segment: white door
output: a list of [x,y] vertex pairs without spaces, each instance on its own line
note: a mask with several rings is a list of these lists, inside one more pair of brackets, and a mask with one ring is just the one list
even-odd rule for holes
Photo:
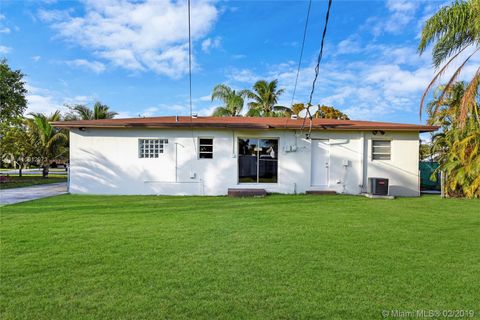
[[329,178],[329,174],[330,156],[328,140],[312,140],[311,165],[311,186],[328,186]]

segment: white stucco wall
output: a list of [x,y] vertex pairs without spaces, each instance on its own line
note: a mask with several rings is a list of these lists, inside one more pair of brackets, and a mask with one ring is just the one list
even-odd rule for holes
[[[228,188],[265,188],[268,192],[289,193],[301,193],[316,189],[311,187],[311,141],[294,131],[280,130],[265,131],[239,130],[177,130],[143,129],[95,129],[89,128],[85,131],[72,129],[70,135],[70,193],[89,194],[157,194],[180,195],[223,195],[227,193]],[[325,189],[336,191],[340,193],[357,194],[362,192],[362,184],[366,185],[368,177],[382,177],[390,179],[390,194],[398,196],[419,196],[418,159],[418,132],[387,132],[384,136],[374,138],[392,139],[392,156],[390,161],[371,161],[371,140],[373,136],[371,132],[318,131],[312,133],[312,139],[329,139],[330,156],[329,177],[329,185]],[[279,138],[278,171],[278,184],[238,184],[238,168],[237,141],[239,137]],[[163,154],[156,158],[143,159],[138,157],[138,142],[139,138],[163,138],[169,141]],[[198,137],[214,138],[214,159],[197,159]],[[297,144],[297,152],[283,152],[284,146]],[[348,166],[344,167],[344,160],[348,160]]]

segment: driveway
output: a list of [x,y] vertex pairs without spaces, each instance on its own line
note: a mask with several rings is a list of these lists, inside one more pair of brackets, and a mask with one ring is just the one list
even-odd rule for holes
[[34,186],[30,187],[14,188],[10,189],[0,190],[0,205],[4,205],[17,203],[32,200],[53,196],[62,194],[67,193],[67,185],[66,181],[61,183],[56,183]]

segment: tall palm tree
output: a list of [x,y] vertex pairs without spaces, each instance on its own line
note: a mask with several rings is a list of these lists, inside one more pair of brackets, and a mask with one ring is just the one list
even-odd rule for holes
[[211,101],[218,100],[223,101],[224,105],[216,108],[212,115],[215,116],[240,116],[244,105],[245,89],[237,92],[228,86],[223,84],[219,84],[214,87],[212,94]]
[[461,104],[468,85],[463,82],[456,82],[446,89],[442,86],[436,90],[433,100],[427,106],[427,111],[430,116],[428,123],[432,125],[437,125],[441,127],[441,131],[432,137],[432,152],[440,165],[435,174],[440,170],[446,173],[445,189],[448,195],[453,196],[463,196],[471,198],[480,198],[480,124],[473,115],[480,113],[478,103],[475,104],[474,109],[468,115],[465,123],[461,124],[457,121],[461,114]]
[[277,105],[280,94],[281,96],[284,92],[284,89],[277,89],[278,84],[278,80],[276,78],[274,81],[268,82],[264,80],[260,80],[255,83],[253,87],[253,91],[247,90],[246,92],[246,96],[253,101],[248,103],[249,109],[246,116],[262,116],[266,117],[271,116],[278,116],[283,113],[289,108],[282,106]]
[[71,111],[70,113],[66,115],[65,120],[88,120],[107,119],[111,119],[115,117],[118,113],[117,112],[109,111],[109,107],[97,101],[94,105],[93,110],[84,105],[80,105],[68,106]]
[[33,138],[34,152],[34,156],[38,158],[43,168],[43,177],[48,177],[50,161],[58,158],[67,152],[67,143],[68,139],[66,134],[62,131],[52,126],[50,122],[61,120],[61,115],[58,110],[49,116],[39,113],[31,113],[32,118],[27,119],[27,124]]
[[[457,0],[450,5],[443,7],[439,11],[426,21],[422,31],[421,40],[418,49],[421,54],[425,51],[428,45],[434,43],[432,53],[434,66],[438,71],[427,87],[422,97],[420,105],[420,112],[422,112],[424,100],[430,90],[432,89],[436,82],[452,62],[456,61],[462,52],[469,48],[473,48],[473,50],[463,61],[446,84],[442,93],[438,100],[438,105],[440,105],[450,87],[453,85],[463,69],[473,55],[479,52],[480,48],[480,0]],[[472,79],[466,89],[460,104],[460,114],[458,120],[462,125],[465,124],[468,114],[476,110],[476,100],[480,83],[480,67],[478,67]],[[475,115],[480,123],[480,118],[478,114]]]

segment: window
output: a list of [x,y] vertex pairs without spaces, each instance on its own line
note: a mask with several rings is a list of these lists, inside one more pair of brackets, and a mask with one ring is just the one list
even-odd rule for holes
[[139,139],[139,158],[158,158],[160,153],[164,153],[164,144],[168,144],[168,140],[164,139]]
[[391,141],[387,140],[372,140],[372,160],[390,160],[391,158]]
[[204,159],[212,159],[213,157],[213,139],[211,138],[200,138],[199,141],[199,158]]
[[278,139],[242,138],[238,140],[239,155],[238,160],[239,183],[277,183],[278,179]]

